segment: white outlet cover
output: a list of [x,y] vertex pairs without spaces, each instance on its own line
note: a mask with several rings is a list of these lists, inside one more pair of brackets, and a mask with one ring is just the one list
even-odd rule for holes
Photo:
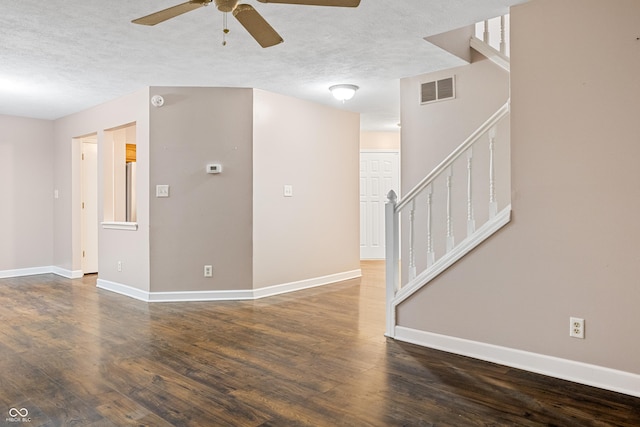
[[157,185],[156,188],[156,196],[157,198],[164,197],[169,197],[169,185]]
[[575,338],[584,339],[585,337],[585,322],[583,318],[570,317],[570,336]]

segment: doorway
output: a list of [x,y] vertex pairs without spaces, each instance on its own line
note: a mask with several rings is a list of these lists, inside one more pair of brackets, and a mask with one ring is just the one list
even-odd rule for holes
[[392,151],[360,151],[360,258],[366,260],[385,259],[385,223],[384,212],[388,192],[392,189],[399,194],[399,153],[396,149]]

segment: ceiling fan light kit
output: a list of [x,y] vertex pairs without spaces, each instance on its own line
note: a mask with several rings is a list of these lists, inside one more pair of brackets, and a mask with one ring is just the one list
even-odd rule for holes
[[329,91],[331,92],[335,99],[344,103],[344,102],[349,100],[353,98],[356,92],[359,88],[358,86],[351,84],[340,84],[329,87]]
[[[259,13],[249,4],[238,4],[238,0],[191,0],[131,21],[136,24],[152,26],[185,13],[210,4],[214,1],[218,10],[226,14],[230,12],[258,43],[264,48],[282,43],[283,39]],[[257,0],[263,3],[275,3],[301,5],[343,7],[357,7],[361,0]],[[224,24],[223,32],[226,36],[229,31]],[[227,44],[223,36],[223,45]]]

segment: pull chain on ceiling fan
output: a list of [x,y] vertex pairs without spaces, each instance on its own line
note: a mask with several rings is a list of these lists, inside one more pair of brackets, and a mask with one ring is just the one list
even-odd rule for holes
[[[151,14],[131,21],[132,23],[152,26],[201,7],[206,6],[213,2],[220,11],[224,13],[223,22],[223,45],[226,45],[226,35],[229,31],[227,26],[226,15],[230,12],[258,43],[264,48],[276,45],[283,42],[282,38],[260,14],[250,4],[238,4],[238,0],[193,0]],[[347,7],[357,7],[361,0],[257,0],[263,3],[273,3],[320,6]]]

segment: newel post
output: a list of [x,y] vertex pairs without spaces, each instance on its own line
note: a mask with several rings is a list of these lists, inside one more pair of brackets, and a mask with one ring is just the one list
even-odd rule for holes
[[394,337],[395,325],[395,309],[393,305],[393,300],[399,287],[399,216],[396,211],[397,201],[397,195],[392,189],[387,196],[387,201],[385,204],[385,244],[386,266],[386,329],[385,336]]

